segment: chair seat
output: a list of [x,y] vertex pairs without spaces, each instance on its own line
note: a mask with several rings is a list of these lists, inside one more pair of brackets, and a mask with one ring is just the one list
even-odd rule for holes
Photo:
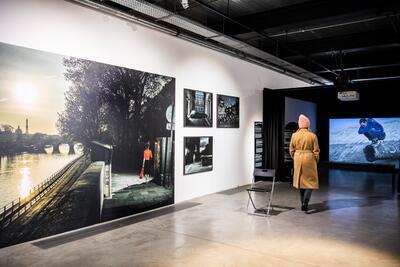
[[[248,212],[248,214],[256,215],[260,215],[259,212],[264,211],[265,211],[265,209],[256,207],[256,205],[253,199],[252,194],[253,193],[263,193],[267,195],[269,195],[267,212],[266,216],[269,216],[269,212],[271,208],[272,197],[274,189],[275,179],[275,170],[269,169],[255,169],[253,173],[253,181],[255,176],[262,177],[264,180],[253,182],[249,188],[246,189],[249,199],[247,204],[247,208],[248,210],[249,203],[250,201],[254,209],[254,211],[252,212]],[[271,179],[273,181],[264,181],[267,179]]]
[[271,191],[271,188],[250,188],[245,190],[248,190],[246,191],[255,192],[261,192],[266,193]]
[[260,181],[253,184],[252,184],[250,188],[246,189],[247,191],[258,192],[270,192],[272,189],[272,184],[269,182]]

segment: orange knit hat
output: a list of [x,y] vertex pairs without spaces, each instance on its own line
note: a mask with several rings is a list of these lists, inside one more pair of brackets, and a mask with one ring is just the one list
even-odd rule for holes
[[309,117],[308,119],[305,115],[301,114],[299,117],[298,122],[299,128],[309,128],[310,126],[310,122]]

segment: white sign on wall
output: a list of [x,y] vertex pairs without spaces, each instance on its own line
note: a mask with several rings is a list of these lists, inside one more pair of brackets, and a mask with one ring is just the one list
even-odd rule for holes
[[358,101],[359,99],[359,93],[356,91],[340,91],[342,92],[338,92],[338,99],[342,101]]

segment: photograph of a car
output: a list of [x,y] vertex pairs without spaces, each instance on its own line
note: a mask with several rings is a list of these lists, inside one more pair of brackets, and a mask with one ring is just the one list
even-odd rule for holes
[[184,89],[184,127],[212,127],[213,116],[212,107],[212,93],[188,89]]

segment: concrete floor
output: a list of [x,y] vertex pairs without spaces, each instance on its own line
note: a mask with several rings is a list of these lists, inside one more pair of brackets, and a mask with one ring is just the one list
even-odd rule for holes
[[[41,247],[32,242],[6,248],[0,250],[0,266],[203,266],[373,266],[400,266],[400,221],[399,196],[391,194],[390,178],[376,174],[366,174],[340,171],[331,173],[329,181],[330,187],[324,186],[312,196],[312,214],[306,214],[300,211],[298,205],[298,194],[286,183],[278,184],[273,204],[292,208],[268,218],[246,215],[247,193],[241,189],[217,193],[192,200],[200,205],[121,227],[111,228],[78,240],[69,240],[56,246]],[[256,201],[264,201],[261,197]]]

